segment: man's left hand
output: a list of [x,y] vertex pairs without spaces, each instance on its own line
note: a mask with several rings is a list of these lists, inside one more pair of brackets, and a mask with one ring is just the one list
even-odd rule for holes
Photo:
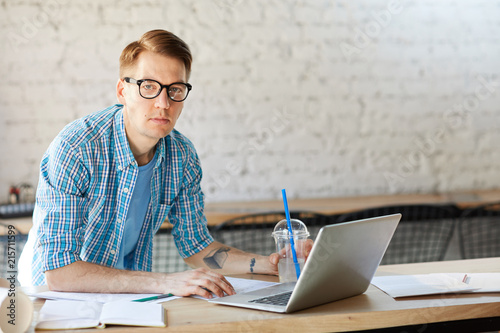
[[[307,239],[297,252],[297,257],[304,258],[306,262],[312,247],[314,242],[310,239]],[[279,252],[281,253],[274,253],[269,256],[269,261],[270,263],[273,267],[273,274],[278,275],[278,265],[280,258],[284,258],[284,251]]]

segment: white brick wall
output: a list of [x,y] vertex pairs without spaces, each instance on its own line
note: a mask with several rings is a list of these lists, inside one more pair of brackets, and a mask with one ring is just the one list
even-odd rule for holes
[[491,0],[431,1],[338,1],[148,0],[135,1],[2,0],[0,6],[0,202],[6,201],[9,186],[24,182],[37,183],[39,160],[52,139],[67,122],[114,104],[119,54],[125,45],[149,29],[162,28],[173,31],[190,44],[195,58],[191,80],[194,88],[177,127],[195,142],[202,161],[205,177],[203,185],[209,201],[274,199],[280,197],[280,189],[286,188],[291,198],[445,191],[498,188],[500,180],[500,154],[498,149],[500,122],[500,2]]

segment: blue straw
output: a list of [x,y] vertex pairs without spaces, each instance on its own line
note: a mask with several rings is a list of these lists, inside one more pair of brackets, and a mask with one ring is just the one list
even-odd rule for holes
[[295,267],[297,279],[298,281],[300,274],[300,266],[297,260],[297,258],[294,241],[293,234],[290,217],[285,189],[282,189],[282,193],[286,216],[288,229],[290,238],[291,248],[292,252],[293,260]]

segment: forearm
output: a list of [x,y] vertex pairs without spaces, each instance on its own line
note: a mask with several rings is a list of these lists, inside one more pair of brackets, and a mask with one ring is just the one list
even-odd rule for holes
[[120,293],[159,293],[163,294],[170,293],[177,296],[184,296],[197,295],[208,298],[212,298],[212,293],[220,297],[234,294],[234,289],[226,279],[221,275],[203,268],[170,274],[136,271],[120,270],[82,261],[78,261],[69,265],[45,272],[50,290],[77,292]]
[[117,293],[123,292],[130,293],[163,293],[164,286],[161,282],[163,274],[147,272],[121,270],[87,262],[82,261],[78,261],[71,264],[52,270],[45,272],[48,285],[51,290],[74,292],[94,292]]
[[196,254],[184,260],[191,268],[203,267],[224,275],[231,274],[243,274],[247,273],[270,274],[277,274],[276,266],[272,265],[269,260],[269,257],[245,252],[235,248],[227,246],[219,242],[213,242],[208,247]]

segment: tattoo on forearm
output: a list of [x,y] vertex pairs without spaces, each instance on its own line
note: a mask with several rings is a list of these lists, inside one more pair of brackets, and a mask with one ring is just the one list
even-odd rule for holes
[[255,258],[252,258],[250,262],[250,272],[253,273],[254,271],[255,262],[256,262]]
[[215,249],[209,253],[206,257],[203,258],[203,260],[208,267],[212,269],[222,269],[226,260],[228,256],[228,252],[230,251],[230,248],[226,247],[220,247],[222,248]]

